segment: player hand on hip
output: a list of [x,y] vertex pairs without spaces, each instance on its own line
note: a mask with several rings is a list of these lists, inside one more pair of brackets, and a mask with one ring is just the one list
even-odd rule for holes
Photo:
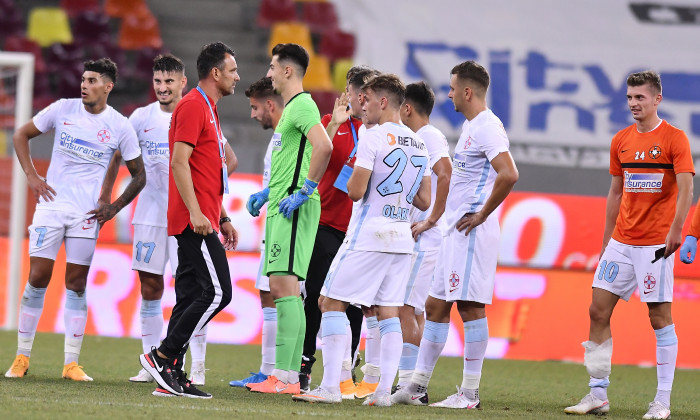
[[689,264],[693,262],[696,254],[697,246],[697,238],[689,235],[686,237],[684,242],[680,248],[680,260],[684,263]]
[[301,189],[289,196],[279,202],[279,211],[285,218],[291,218],[293,212],[309,199],[317,187],[318,183],[312,181],[307,178]]
[[253,194],[250,196],[246,204],[246,208],[252,216],[256,217],[260,214],[260,210],[265,203],[269,200],[269,188],[262,189],[263,190]]
[[231,251],[235,250],[237,246],[238,240],[238,233],[229,221],[225,221],[227,222],[222,223],[220,227],[221,233],[223,237],[222,243],[225,249]]
[[55,201],[53,197],[57,195],[56,191],[47,183],[45,178],[39,176],[29,177],[29,175],[27,179],[29,187],[32,189],[38,204],[40,202],[40,198],[43,198],[46,202]]
[[190,214],[190,223],[194,232],[201,235],[205,236],[212,233],[213,229],[211,223],[207,217],[203,213],[199,212],[198,214]]
[[483,223],[485,219],[480,212],[476,213],[468,213],[463,216],[457,222],[456,227],[458,231],[465,231],[465,236],[469,235],[472,229]]

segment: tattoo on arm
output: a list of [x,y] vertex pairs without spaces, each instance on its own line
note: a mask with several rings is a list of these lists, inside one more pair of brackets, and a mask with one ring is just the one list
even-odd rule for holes
[[146,175],[142,156],[139,156],[131,161],[126,161],[126,165],[131,175],[132,179],[124,191],[120,196],[113,204],[116,205],[118,210],[120,210],[132,201],[136,197],[146,184]]

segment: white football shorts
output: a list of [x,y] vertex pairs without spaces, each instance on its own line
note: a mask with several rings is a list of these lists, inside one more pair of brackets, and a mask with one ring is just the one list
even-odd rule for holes
[[426,302],[432,283],[439,250],[434,250],[430,251],[419,251],[412,254],[410,271],[404,299],[404,304],[412,306],[419,314],[424,312]]
[[132,269],[159,275],[164,275],[166,264],[170,262],[172,270],[173,276],[175,276],[178,264],[177,249],[178,247],[176,237],[167,235],[167,228],[140,224],[134,224],[134,233],[132,257]]
[[88,218],[84,215],[75,215],[64,212],[45,209],[36,209],[32,223],[29,227],[29,256],[38,257],[54,260],[65,238],[66,258],[68,263],[89,266],[94,254],[99,228],[96,218]]
[[597,266],[592,287],[606,290],[620,297],[627,302],[635,290],[639,289],[640,301],[645,302],[672,302],[673,286],[674,281],[673,270],[675,253],[664,259],[663,257],[652,263],[655,258],[655,251],[665,246],[664,244],[649,246],[638,246],[626,245],[611,238]]
[[344,242],[332,263],[321,291],[321,295],[345,302],[367,306],[377,305],[382,306],[403,306],[411,259],[411,254],[402,254],[348,250]]
[[443,238],[439,253],[432,285],[430,291],[430,296],[449,302],[460,301],[468,301],[491,304],[493,295],[499,248],[500,230],[498,219],[492,214],[485,222],[475,228],[467,235],[454,228]]

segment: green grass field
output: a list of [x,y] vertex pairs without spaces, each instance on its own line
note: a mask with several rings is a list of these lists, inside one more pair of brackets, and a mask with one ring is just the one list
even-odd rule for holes
[[[206,384],[204,388],[215,397],[210,400],[196,400],[184,398],[159,398],[151,395],[153,384],[131,384],[127,379],[139,370],[138,355],[142,346],[138,340],[86,336],[80,363],[95,380],[90,383],[69,382],[61,379],[63,359],[63,335],[37,334],[28,375],[22,379],[0,378],[0,418],[164,418],[276,418],[349,418],[358,417],[415,419],[436,418],[511,419],[520,418],[557,419],[568,417],[562,412],[565,406],[577,402],[587,391],[588,380],[583,366],[556,362],[538,362],[486,360],[480,391],[483,409],[470,411],[401,406],[386,408],[362,407],[360,401],[345,401],[339,405],[326,406],[292,402],[290,396],[254,394],[242,389],[228,387],[230,379],[240,379],[259,367],[260,349],[254,346],[208,345]],[[656,378],[654,369],[625,366],[614,366],[610,390],[611,408],[610,419],[640,419],[655,392]],[[700,387],[700,371],[679,370],[676,374],[673,398],[672,417],[676,419],[700,419],[700,405],[697,398]],[[455,392],[455,385],[461,383],[461,358],[440,358],[428,391],[433,402]],[[14,359],[17,333],[1,331],[0,336],[0,367],[4,373]],[[322,375],[322,361],[318,360],[313,375],[312,384],[317,386]]]

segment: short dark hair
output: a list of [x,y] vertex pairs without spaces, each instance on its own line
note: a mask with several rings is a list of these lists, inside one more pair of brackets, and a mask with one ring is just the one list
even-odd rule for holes
[[197,68],[199,80],[206,79],[211,71],[215,67],[223,71],[223,63],[226,57],[226,54],[230,54],[231,56],[235,56],[234,51],[227,45],[221,42],[215,42],[203,46],[197,59]]
[[389,99],[393,99],[394,104],[397,109],[404,101],[406,91],[406,87],[396,74],[382,74],[370,78],[362,87],[362,91],[371,90],[374,92],[382,92],[386,94]]
[[297,44],[291,43],[284,44],[277,44],[272,50],[272,56],[277,56],[279,61],[290,61],[297,65],[301,68],[302,72],[301,76],[304,76],[308,67],[310,58],[308,53],[305,48]]
[[84,67],[84,71],[93,71],[98,73],[102,76],[108,77],[112,82],[116,84],[118,72],[116,63],[109,58],[102,58],[95,60],[88,60],[83,62]]
[[356,74],[360,72],[369,71],[373,71],[373,70],[370,66],[366,65],[356,65],[354,66],[353,66],[347,71],[346,76],[346,81],[348,81],[349,82],[352,77]]
[[406,87],[405,102],[410,102],[411,104],[419,114],[426,116],[430,116],[435,102],[435,96],[433,90],[423,80],[418,82],[409,84]]
[[251,84],[245,91],[245,97],[252,98],[264,100],[271,99],[282,105],[283,101],[281,95],[275,92],[274,87],[273,89],[271,78],[264,77]]
[[181,59],[169,53],[165,54],[160,54],[154,58],[153,63],[153,73],[160,71],[164,73],[184,73],[185,66]]
[[490,78],[486,69],[481,65],[472,60],[469,60],[454,66],[451,71],[451,75],[455,75],[460,79],[466,81],[470,81],[474,83],[483,90],[484,95],[489,87]]
[[657,93],[661,93],[662,91],[661,77],[658,73],[652,70],[645,70],[647,71],[638,72],[630,74],[627,79],[627,86],[642,86],[648,83]]
[[352,86],[357,89],[359,89],[370,79],[375,76],[382,74],[378,71],[368,67],[357,71],[348,79],[348,84]]

